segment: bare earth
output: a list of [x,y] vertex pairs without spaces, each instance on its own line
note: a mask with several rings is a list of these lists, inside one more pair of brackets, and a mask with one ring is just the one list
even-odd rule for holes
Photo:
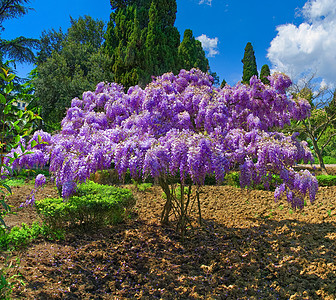
[[[202,227],[189,228],[187,238],[183,243],[171,227],[162,227],[159,222],[160,215],[164,202],[160,188],[155,186],[143,192],[137,192],[133,186],[127,186],[132,189],[137,198],[137,202],[133,218],[118,226],[95,230],[70,231],[65,240],[56,242],[41,240],[37,241],[20,251],[16,251],[11,259],[14,263],[16,257],[20,257],[20,263],[10,270],[11,274],[19,272],[26,285],[17,284],[14,289],[13,299],[329,299],[336,300],[336,187],[320,188],[314,205],[309,204],[301,211],[292,211],[285,201],[274,203],[273,192],[255,191],[248,192],[229,186],[206,186],[201,194],[204,223]],[[14,226],[22,222],[31,223],[37,216],[32,208],[25,208],[16,215],[9,215],[6,220],[9,226]],[[32,188],[26,186],[14,189],[14,193],[9,202],[16,207],[23,201]],[[38,197],[56,196],[56,190],[48,185]]]

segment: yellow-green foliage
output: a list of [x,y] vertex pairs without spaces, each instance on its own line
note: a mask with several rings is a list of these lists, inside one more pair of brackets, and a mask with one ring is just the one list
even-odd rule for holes
[[61,198],[47,198],[36,202],[36,208],[38,213],[44,221],[52,227],[64,227],[69,225],[71,226],[83,224],[89,224],[97,226],[108,224],[114,224],[122,222],[127,212],[135,203],[134,198],[130,190],[109,186],[101,185],[93,182],[89,182],[78,187],[77,195],[70,197],[69,200],[65,201]]

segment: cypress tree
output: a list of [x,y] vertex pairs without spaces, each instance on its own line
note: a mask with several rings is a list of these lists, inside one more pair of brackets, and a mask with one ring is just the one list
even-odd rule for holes
[[225,79],[223,79],[222,84],[221,82],[220,88],[224,88],[227,83]]
[[178,68],[178,47],[180,43],[180,36],[176,27],[174,27],[177,9],[176,0],[152,0],[152,1],[149,11],[149,17],[148,30],[146,40],[146,72],[148,82],[151,76],[157,76],[167,72],[177,72]]
[[243,66],[243,72],[242,83],[247,84],[249,84],[250,78],[255,75],[258,76],[258,74],[256,60],[252,44],[248,42],[245,48],[244,56],[242,60]]
[[191,30],[186,28],[183,39],[178,49],[178,53],[180,61],[180,66],[184,69],[189,70],[193,68],[200,68],[203,72],[207,72],[209,68],[209,64],[208,60],[205,56],[205,53],[202,47],[201,42],[195,39]]
[[206,72],[209,68],[209,64],[204,51],[200,42],[194,38],[191,30],[186,30],[184,38],[180,46],[180,35],[177,29],[174,25],[176,17],[177,7],[176,0],[111,0],[112,11],[105,36],[104,51],[112,58],[113,62],[112,71],[114,75],[114,80],[127,88],[133,85],[137,85],[144,86],[151,81],[152,76],[159,76],[166,72],[171,72],[176,73],[182,68],[189,69],[197,67]]
[[269,85],[270,83],[270,82],[267,77],[271,75],[270,73],[270,69],[268,65],[266,64],[262,66],[260,74],[260,80],[265,84]]

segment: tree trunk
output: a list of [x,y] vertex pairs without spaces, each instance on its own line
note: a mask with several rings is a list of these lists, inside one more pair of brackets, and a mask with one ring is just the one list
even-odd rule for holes
[[319,163],[322,174],[327,175],[328,175],[323,159],[322,154],[315,139],[314,138],[312,139],[314,150],[315,152],[319,161]]

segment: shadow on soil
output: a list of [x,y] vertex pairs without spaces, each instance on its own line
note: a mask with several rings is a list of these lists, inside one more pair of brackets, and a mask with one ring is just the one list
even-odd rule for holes
[[[58,243],[36,244],[26,250],[30,259],[22,263],[20,271],[28,284],[25,287],[26,292],[16,291],[15,297],[33,299],[194,299],[334,299],[336,292],[336,244],[335,239],[336,223],[313,224],[289,220],[278,221],[270,219],[258,219],[262,225],[249,228],[227,228],[212,220],[204,220],[203,227],[190,230],[186,241],[182,243],[174,231],[170,228],[135,220],[127,224],[96,231],[71,233],[66,241]],[[28,266],[38,262],[38,270],[44,276],[28,275]]]

